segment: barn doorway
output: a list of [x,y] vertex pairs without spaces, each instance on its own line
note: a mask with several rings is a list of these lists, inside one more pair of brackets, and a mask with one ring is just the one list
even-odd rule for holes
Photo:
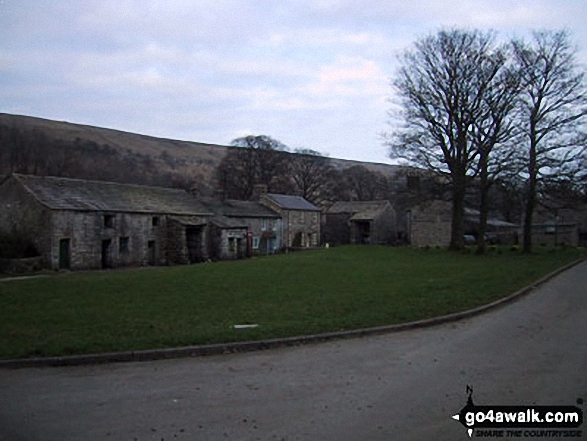
[[112,266],[112,253],[111,248],[112,240],[110,239],[105,239],[107,240],[102,240],[101,255],[101,265],[103,269],[111,268]]
[[70,239],[61,239],[59,245],[59,269],[69,270],[70,268],[71,257],[70,250]]
[[186,241],[188,256],[189,263],[197,263],[203,261],[202,250],[202,240],[203,226],[190,226],[186,228]]
[[151,266],[155,265],[156,259],[156,248],[155,241],[148,241],[148,250],[147,255],[148,265],[152,265]]
[[355,243],[360,244],[371,244],[371,223],[368,221],[355,221]]

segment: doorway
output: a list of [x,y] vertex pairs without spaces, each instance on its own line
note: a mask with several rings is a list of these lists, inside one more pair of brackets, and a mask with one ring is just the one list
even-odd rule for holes
[[152,266],[154,266],[156,262],[156,250],[155,241],[148,241],[148,251],[147,256],[148,264]]
[[107,240],[102,240],[101,255],[101,264],[103,269],[111,268],[112,267],[112,263],[111,246],[112,240],[110,239],[105,239]]
[[63,269],[68,270],[70,269],[70,261],[71,257],[70,252],[70,239],[61,239],[59,245],[59,269]]
[[195,263],[203,261],[202,252],[202,234],[203,228],[199,226],[197,227],[186,227],[186,241],[188,256],[189,263]]

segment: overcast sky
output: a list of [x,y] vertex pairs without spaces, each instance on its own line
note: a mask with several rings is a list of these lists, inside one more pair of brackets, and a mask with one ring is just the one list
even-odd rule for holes
[[386,113],[392,91],[389,83],[397,67],[396,56],[416,40],[447,26],[497,30],[502,38],[527,36],[530,29],[570,29],[582,63],[587,62],[587,0],[388,0],[384,1],[318,0],[186,0],[182,1],[118,0],[0,0],[0,111],[105,127],[161,137],[228,145],[236,137],[252,134],[272,136],[290,147],[315,149],[333,157],[379,162],[390,162],[379,134],[388,130]]

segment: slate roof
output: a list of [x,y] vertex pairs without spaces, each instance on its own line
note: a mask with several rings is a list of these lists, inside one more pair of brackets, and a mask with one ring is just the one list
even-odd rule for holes
[[[488,225],[496,227],[509,228],[514,228],[518,227],[518,225],[505,221],[492,218],[488,218],[487,223]],[[479,210],[469,208],[465,208],[465,212],[466,220],[474,223],[478,223],[480,214]]]
[[373,220],[382,211],[390,205],[388,201],[340,201],[333,204],[327,211],[328,214],[341,214],[346,213],[352,215],[351,220]]
[[207,208],[215,214],[227,217],[258,218],[281,218],[280,214],[257,201],[245,201],[228,199],[224,200],[209,198],[200,199]]
[[246,229],[249,227],[243,223],[238,221],[238,220],[220,215],[216,215],[209,221],[214,225],[222,229]]
[[278,194],[272,194],[270,193],[265,195],[267,198],[277,204],[280,208],[288,210],[311,211],[321,211],[321,209],[308,201],[302,197],[298,196],[294,196]]
[[185,215],[212,215],[212,213],[184,190],[97,181],[52,177],[43,177],[13,174],[14,178],[41,203],[51,209],[58,210],[122,212]]

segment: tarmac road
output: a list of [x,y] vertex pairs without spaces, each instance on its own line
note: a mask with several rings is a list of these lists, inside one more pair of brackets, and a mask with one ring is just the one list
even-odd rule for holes
[[0,440],[288,440],[469,440],[463,425],[451,419],[466,403],[466,384],[473,385],[475,403],[479,405],[575,405],[579,397],[587,402],[587,262],[583,262],[537,289],[519,301],[483,315],[455,323],[391,334],[260,352],[151,362],[56,368],[0,370]]

